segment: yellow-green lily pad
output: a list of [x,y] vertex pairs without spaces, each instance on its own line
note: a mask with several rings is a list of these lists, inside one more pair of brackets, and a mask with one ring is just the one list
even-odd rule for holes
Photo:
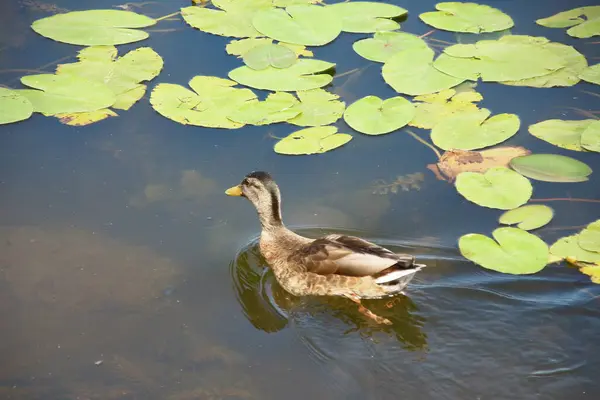
[[297,56],[295,52],[289,48],[281,45],[273,44],[263,44],[253,48],[244,54],[243,59],[245,64],[249,67],[255,70],[262,70],[270,66],[277,68],[288,68],[296,62]]
[[600,63],[596,64],[588,67],[587,68],[582,70],[579,75],[579,78],[590,83],[597,84],[595,85],[600,85]]
[[553,182],[582,182],[588,180],[588,176],[592,173],[592,169],[586,164],[580,161],[570,157],[554,154],[532,154],[513,158],[510,162],[510,166],[519,173],[530,178],[542,181]]
[[600,262],[600,253],[586,250],[579,246],[579,234],[578,234],[558,239],[550,248],[550,253],[562,259],[571,258],[580,261],[594,263]]
[[468,200],[483,207],[508,210],[518,207],[526,203],[530,199],[533,189],[530,181],[518,173],[502,166],[488,169],[485,173],[469,172],[462,172],[457,176],[455,184],[457,191]]
[[322,126],[316,127],[306,128],[292,133],[275,144],[274,149],[278,154],[293,155],[303,155],[318,154],[326,152],[342,146],[347,143],[352,139],[351,135],[343,133],[337,133],[338,128],[333,126]]
[[593,252],[600,253],[600,220],[597,220],[586,227],[578,236],[578,243],[581,248],[587,251]]
[[352,1],[354,2],[344,2],[328,5],[327,7],[333,10],[342,19],[342,30],[346,32],[357,33],[369,33],[385,31],[391,31],[401,28],[399,24],[391,18],[398,18],[407,14],[407,10],[396,5],[376,2]]
[[536,236],[521,229],[510,227],[497,228],[492,233],[493,239],[481,234],[469,234],[462,236],[459,240],[459,248],[462,255],[471,261],[487,269],[503,273],[519,275],[536,273],[542,270],[547,264],[549,257],[549,250],[547,244]]
[[344,119],[349,126],[359,132],[370,135],[379,135],[392,132],[406,125],[414,118],[415,112],[415,107],[411,102],[404,98],[399,96],[383,100],[375,96],[366,96],[349,105],[344,113]]
[[453,115],[469,113],[478,113],[480,109],[475,103],[483,99],[480,93],[471,90],[457,93],[455,89],[448,89],[432,94],[417,96],[414,99],[416,108],[416,112],[415,116],[409,125],[420,128],[427,129],[431,129],[438,123]]
[[574,37],[581,38],[588,38],[594,36],[600,35],[600,6],[585,6],[558,13],[549,17],[536,20],[536,23],[543,26],[551,28],[560,28],[571,27],[567,30],[567,34]]
[[499,10],[490,6],[473,3],[449,2],[442,2],[435,5],[437,11],[424,13],[419,16],[422,21],[436,28],[454,32],[483,33],[500,31],[508,29],[512,27],[514,23],[511,17]]
[[540,139],[562,148],[577,151],[586,151],[581,144],[582,133],[596,120],[592,119],[582,120],[568,120],[550,119],[529,126],[528,131],[534,136]]
[[0,125],[16,122],[28,119],[33,114],[33,106],[27,98],[21,95],[16,91],[6,88],[0,87]]
[[404,32],[376,32],[373,37],[360,40],[353,44],[354,51],[362,57],[372,61],[385,63],[392,56],[400,52],[414,48],[427,48],[428,46],[424,40],[416,35]]
[[517,227],[526,231],[537,229],[549,223],[552,219],[554,214],[553,209],[545,205],[537,205],[526,205],[507,211],[500,216],[499,221],[500,224],[509,225],[518,224]]
[[292,94],[284,92],[271,93],[264,101],[256,102],[248,102],[244,104],[237,109],[232,111],[227,117],[231,120],[242,124],[259,125],[263,125],[286,121],[300,114],[300,110],[294,107],[298,104],[298,101]]
[[581,135],[581,141],[580,143],[583,148],[590,151],[600,152],[600,120],[595,120],[586,127],[583,131]]
[[345,103],[339,100],[339,96],[319,88],[305,91],[298,91],[296,94],[301,102],[294,106],[294,110],[300,111],[299,115],[287,121],[288,123],[299,126],[324,126],[334,123],[341,118],[345,109]]

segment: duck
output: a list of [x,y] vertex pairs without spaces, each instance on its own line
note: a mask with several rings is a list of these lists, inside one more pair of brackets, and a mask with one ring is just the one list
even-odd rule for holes
[[226,190],[224,194],[231,196],[244,197],[252,203],[256,209],[261,226],[259,245],[260,252],[268,265],[272,270],[277,281],[285,291],[295,296],[342,296],[358,304],[360,312],[378,323],[391,325],[389,320],[374,313],[362,305],[361,299],[379,299],[401,294],[406,286],[425,265],[416,263],[413,255],[393,252],[385,248],[355,236],[339,234],[331,234],[315,239],[302,236],[287,228],[284,224],[282,218],[280,189],[270,174],[264,171],[255,171],[246,175],[241,183]]

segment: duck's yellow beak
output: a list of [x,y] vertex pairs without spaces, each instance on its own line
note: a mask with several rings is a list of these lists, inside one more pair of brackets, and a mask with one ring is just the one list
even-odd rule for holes
[[242,190],[240,185],[237,185],[226,190],[225,193],[226,195],[231,196],[242,196],[243,194]]

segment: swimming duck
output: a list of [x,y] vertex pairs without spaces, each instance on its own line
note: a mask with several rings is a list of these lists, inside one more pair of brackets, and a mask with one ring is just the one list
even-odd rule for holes
[[353,236],[333,234],[316,239],[301,236],[286,228],[282,221],[281,206],[281,196],[279,187],[267,172],[256,171],[247,175],[240,184],[226,190],[226,195],[246,197],[255,207],[262,227],[259,247],[262,254],[273,271],[277,281],[287,292],[297,296],[313,295],[326,296],[343,296],[357,303],[361,312],[378,323],[391,324],[389,320],[373,313],[361,305],[361,299],[381,298],[398,294],[425,265],[415,263],[415,257],[408,254],[398,254],[368,241]]

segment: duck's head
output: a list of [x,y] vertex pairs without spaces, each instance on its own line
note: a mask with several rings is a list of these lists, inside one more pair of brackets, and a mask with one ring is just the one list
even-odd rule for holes
[[239,185],[227,189],[225,193],[230,196],[238,196],[245,197],[253,203],[259,215],[263,227],[276,226],[282,225],[281,212],[281,200],[279,188],[268,172],[260,171],[254,171],[246,176]]

